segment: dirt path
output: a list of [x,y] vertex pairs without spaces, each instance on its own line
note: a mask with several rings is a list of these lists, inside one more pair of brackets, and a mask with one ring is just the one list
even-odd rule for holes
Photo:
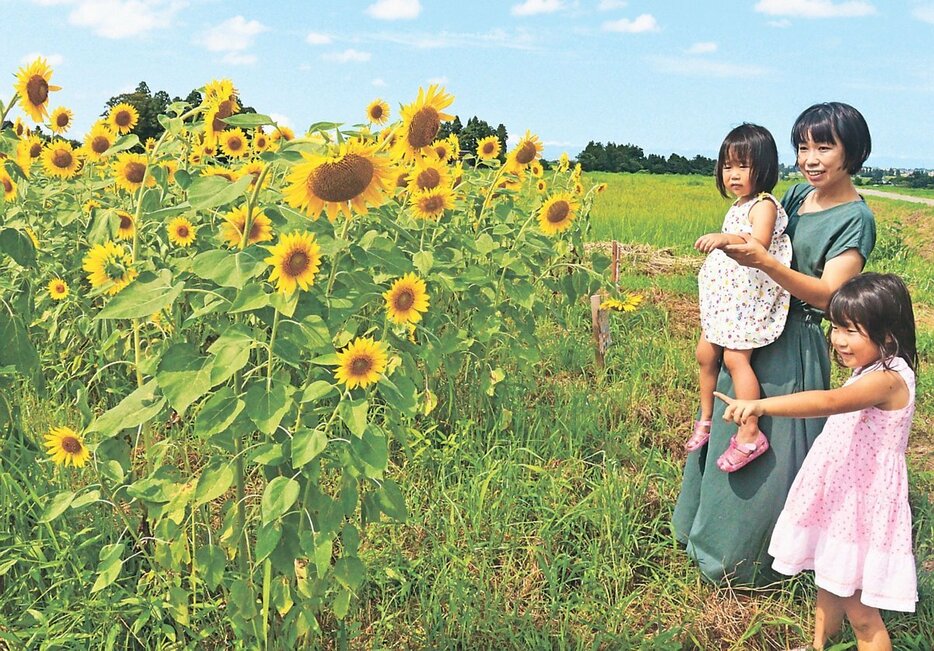
[[857,191],[861,194],[871,196],[905,201],[924,204],[930,206],[934,206],[934,199],[900,194],[861,187],[857,187]]

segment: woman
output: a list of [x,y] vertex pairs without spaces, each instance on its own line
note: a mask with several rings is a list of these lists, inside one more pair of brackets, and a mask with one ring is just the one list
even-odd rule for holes
[[[794,256],[791,268],[782,265],[752,238],[744,244],[725,246],[724,251],[740,264],[763,271],[793,296],[783,335],[773,343],[755,351],[751,361],[765,397],[829,387],[830,365],[827,342],[819,323],[834,291],[861,271],[875,243],[875,220],[852,183],[851,176],[859,170],[871,151],[871,136],[862,114],[847,104],[832,102],[811,106],[798,117],[792,131],[792,142],[797,152],[797,166],[808,182],[793,186],[781,200],[790,220],[786,231],[791,239]],[[763,586],[780,578],[773,572],[767,550],[773,527],[795,475],[824,423],[824,419],[762,418],[758,423],[752,418],[742,427],[759,428],[769,438],[770,450],[737,472],[725,473],[716,466],[716,459],[726,450],[737,426],[722,421],[725,405],[719,402],[715,407],[709,443],[687,457],[681,491],[674,513],[673,524],[676,536],[710,581]],[[734,395],[730,374],[721,369],[716,387],[719,393]]]

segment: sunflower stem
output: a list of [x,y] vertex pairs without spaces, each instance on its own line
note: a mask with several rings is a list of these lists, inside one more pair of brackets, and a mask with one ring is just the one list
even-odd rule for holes
[[484,214],[500,179],[505,172],[506,166],[502,165],[497,172],[490,186],[479,214],[475,226],[475,232],[478,231],[483,222]]
[[0,113],[0,126],[5,121],[6,117],[11,109],[15,104],[17,100],[20,97],[18,92],[14,92],[13,96],[8,103],[4,106],[0,106],[2,109],[2,113]]
[[[336,271],[343,251],[338,251],[334,256],[326,290],[326,296],[330,296],[336,276]],[[350,224],[350,218],[346,218],[342,227],[339,237],[340,241],[344,241]]]
[[262,625],[263,643],[264,649],[269,649],[269,611],[271,588],[271,560],[267,557],[263,562],[263,567],[264,571],[263,575],[262,598]]
[[257,202],[259,193],[264,180],[272,166],[271,164],[267,164],[264,168],[256,182],[254,189],[248,200],[246,215],[244,223],[244,229],[241,235],[240,250],[244,250],[249,238],[249,234],[252,230],[253,212]]
[[271,386],[273,366],[273,361],[274,357],[273,350],[274,345],[280,320],[280,311],[275,308],[273,323],[269,341],[268,357],[267,362],[267,371],[266,380],[267,392],[271,390]]

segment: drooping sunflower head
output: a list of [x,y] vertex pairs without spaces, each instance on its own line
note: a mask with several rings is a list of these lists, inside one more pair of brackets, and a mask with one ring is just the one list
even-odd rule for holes
[[88,160],[95,161],[100,160],[105,152],[113,145],[116,139],[116,134],[104,121],[98,121],[93,125],[91,130],[86,136],[83,145],[83,149]]
[[585,192],[585,188],[583,184],[579,180],[574,182],[573,189],[574,193],[579,196],[583,195]]
[[501,143],[499,139],[495,134],[481,139],[477,145],[477,155],[480,160],[491,160],[496,158],[500,155],[501,149]]
[[88,199],[83,205],[83,211],[90,214],[94,210],[100,208],[102,204],[98,201],[94,199]]
[[[113,171],[117,187],[124,190],[129,193],[137,191],[141,186],[146,175],[147,159],[145,155],[127,152],[122,152],[117,155],[117,159],[113,164]],[[154,184],[154,179],[150,176],[150,182]]]
[[80,159],[70,143],[62,140],[51,142],[45,146],[42,152],[42,159],[43,167],[48,175],[62,178],[71,178],[76,174],[80,166]]
[[137,276],[137,272],[132,266],[132,255],[120,245],[112,241],[108,241],[103,244],[95,245],[84,258],[82,267],[88,274],[87,278],[93,288],[103,288],[109,296],[116,294],[130,283]]
[[283,125],[277,125],[276,130],[271,133],[270,137],[274,143],[292,141],[295,137],[295,133],[291,128]]
[[604,182],[597,184],[594,189],[595,193],[600,194],[604,193],[607,189],[608,185]]
[[[265,167],[264,163],[260,160],[255,160],[247,163],[238,169],[236,175],[238,179],[248,175],[252,176],[249,188],[251,192],[255,187]],[[268,187],[271,180],[271,175],[267,174],[263,180],[263,188]]]
[[542,231],[550,236],[568,230],[576,216],[578,205],[576,198],[571,193],[563,192],[552,196],[541,206],[538,216],[538,220]]
[[27,66],[23,67],[18,70],[14,87],[20,98],[20,105],[23,111],[36,123],[42,123],[47,115],[49,92],[61,90],[60,86],[54,86],[49,84],[53,72],[44,58],[39,57]]
[[373,124],[380,125],[385,124],[389,117],[390,112],[388,104],[381,99],[377,98],[368,105],[366,111],[367,117],[367,121]]
[[49,126],[52,132],[59,134],[65,133],[70,127],[73,121],[73,114],[67,107],[59,107],[54,109],[49,120]]
[[[247,211],[247,205],[242,205],[224,215],[224,222],[221,226],[221,237],[230,248],[240,248],[246,223]],[[249,245],[272,240],[272,224],[268,216],[261,212],[253,212],[248,238],[245,245]]]
[[420,219],[437,219],[441,217],[446,210],[452,210],[454,206],[453,193],[450,188],[443,186],[435,189],[417,193],[411,198],[411,205],[414,216]]
[[204,117],[205,123],[205,133],[206,141],[210,143],[216,142],[220,134],[224,132],[228,125],[223,121],[238,112],[240,108],[235,97],[231,96],[230,98],[210,103]]
[[524,167],[528,166],[538,158],[543,150],[543,146],[537,135],[530,134],[530,131],[526,131],[525,135],[521,138],[515,149],[509,155],[509,159],[519,165]]
[[385,307],[387,316],[390,320],[398,324],[415,323],[422,319],[422,314],[426,312],[429,306],[429,301],[425,281],[418,277],[413,273],[408,273],[394,282],[390,289],[383,293],[386,303]]
[[432,190],[443,186],[450,185],[450,181],[449,170],[446,164],[441,160],[437,159],[433,156],[423,157],[416,161],[414,168],[408,175],[408,189],[412,194],[423,191]]
[[270,255],[263,261],[273,267],[269,277],[269,281],[276,284],[278,291],[287,294],[292,294],[299,287],[306,292],[312,284],[321,264],[321,251],[313,233],[305,231],[288,233],[281,236],[277,244],[268,248]]
[[51,299],[55,301],[60,301],[66,298],[69,293],[69,288],[66,282],[60,278],[54,278],[48,283],[47,287],[48,293]]
[[186,217],[180,216],[171,220],[167,226],[167,235],[170,242],[175,245],[184,248],[189,246],[196,240],[197,227],[189,220]]
[[388,357],[384,344],[368,337],[357,337],[342,351],[337,354],[338,360],[338,367],[335,373],[336,380],[346,385],[349,390],[358,386],[364,388],[378,381],[381,375],[386,369]]
[[118,134],[123,135],[129,133],[137,124],[139,120],[139,113],[135,107],[125,102],[121,102],[111,108],[106,119],[108,123]]
[[[205,90],[203,102],[204,106],[215,104],[225,101],[236,101],[238,93],[230,79],[221,79],[219,80],[213,80],[205,85]],[[236,107],[235,112],[240,107]]]
[[90,457],[90,453],[81,436],[70,427],[53,427],[45,437],[46,452],[55,464],[66,466],[83,467]]
[[240,128],[232,128],[223,132],[219,137],[220,145],[223,152],[228,156],[232,158],[241,158],[250,152],[245,134]]
[[570,163],[568,154],[563,151],[559,158],[558,163],[558,172],[566,172],[569,168]]
[[205,166],[200,171],[200,176],[218,176],[232,182],[237,181],[238,175],[233,169],[218,165]]
[[15,201],[17,194],[17,185],[12,178],[7,172],[5,168],[0,167],[0,189],[3,193],[4,200],[10,202]]
[[385,200],[386,187],[391,177],[389,160],[377,153],[375,144],[358,139],[353,139],[341,144],[335,155],[315,155],[302,152],[303,162],[296,165],[287,177],[288,185],[284,191],[284,196],[288,204],[316,220],[324,210],[332,222],[340,214],[345,212],[349,219],[355,213],[362,214],[368,211],[368,206],[380,206]]
[[117,224],[117,238],[123,240],[132,240],[136,231],[135,222],[135,218],[133,214],[124,210],[116,210],[115,216]]
[[393,156],[403,160],[411,160],[424,153],[436,139],[442,121],[452,120],[454,116],[441,112],[453,103],[454,98],[436,85],[431,85],[426,93],[421,87],[416,101],[402,108],[402,122],[400,136],[393,146]]

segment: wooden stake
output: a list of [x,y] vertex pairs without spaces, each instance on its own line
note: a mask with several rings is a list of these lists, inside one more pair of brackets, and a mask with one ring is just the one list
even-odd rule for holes
[[595,356],[598,367],[604,367],[605,363],[605,353],[611,342],[609,327],[609,320],[608,311],[599,309],[603,297],[599,294],[595,294],[590,297],[592,316],[592,327],[595,349]]

